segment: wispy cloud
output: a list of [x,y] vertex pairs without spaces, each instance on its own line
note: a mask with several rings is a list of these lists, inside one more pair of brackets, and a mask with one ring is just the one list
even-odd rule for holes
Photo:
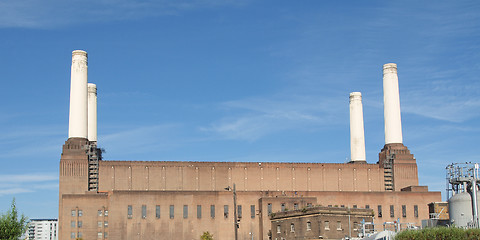
[[[475,118],[480,116],[480,100],[478,96],[480,93],[480,82],[474,81],[475,77],[471,70],[467,67],[463,67],[448,69],[440,69],[437,67],[426,68],[425,66],[416,67],[412,66],[405,71],[399,72],[399,78],[401,101],[401,112],[406,113],[413,114],[428,118],[444,121],[451,123],[461,123]],[[384,93],[380,92],[369,92],[377,97],[375,102],[365,97],[364,104],[375,108],[383,108],[383,101],[380,96]],[[446,125],[441,128],[445,129]]]
[[[135,154],[151,154],[153,152],[161,151],[163,149],[175,148],[179,142],[174,140],[180,133],[179,124],[162,124],[160,125],[153,125],[138,127],[134,127],[127,129],[114,131],[116,133],[101,135],[99,137],[99,142],[102,142],[101,147],[105,147],[107,150],[107,155],[109,159],[114,158],[117,156],[122,156],[122,158],[135,156]],[[122,159],[114,159],[118,161]]]
[[12,141],[12,139],[19,139],[37,137],[49,137],[63,135],[65,134],[65,130],[58,126],[29,126],[27,127],[15,128],[11,128],[6,131],[0,137],[0,141],[6,141],[4,140]]
[[[252,98],[234,101],[225,102],[220,105],[222,109],[226,110],[226,116],[206,127],[201,127],[200,130],[213,133],[227,139],[254,141],[266,135],[285,130],[294,129],[306,129],[306,127],[319,127],[338,124],[340,118],[344,115],[338,106],[344,106],[345,112],[348,105],[337,98],[300,96],[278,96],[270,98]],[[230,112],[235,114],[229,115]]]
[[47,174],[43,173],[35,173],[33,174],[24,174],[0,175],[0,182],[6,183],[10,182],[11,183],[23,183],[30,182],[28,183],[37,182],[43,182],[47,181],[58,180],[58,174],[56,173],[51,173]]
[[227,159],[228,161],[241,162],[318,162],[324,162],[322,163],[333,162],[338,163],[345,160],[338,156],[343,156],[344,153],[340,151],[334,150],[326,151],[320,150],[317,152],[310,153],[291,151],[293,152],[271,153],[260,153],[241,155],[232,157]]
[[3,184],[0,184],[0,196],[7,195],[17,195],[15,194],[34,192],[40,190],[54,190],[58,189],[58,173],[32,173],[30,174],[6,174],[0,175],[0,182]]
[[478,95],[480,92],[480,86],[476,83],[472,83],[468,85],[459,85],[454,82],[455,81],[444,80],[440,81],[431,81],[428,85],[424,86],[420,89],[414,89],[406,91],[402,100],[402,111],[415,114],[434,119],[458,123],[480,116],[480,112],[477,111],[480,107],[480,99],[478,99]]
[[0,2],[0,27],[48,28],[88,22],[103,22],[136,19],[155,16],[170,15],[176,15],[186,11],[190,11],[195,9],[229,5],[242,5],[247,1],[213,0],[204,0],[196,1],[180,0],[176,1],[162,0],[78,0],[71,1],[55,0],[5,0]]
[[33,192],[32,190],[23,188],[9,188],[5,189],[0,189],[0,196],[9,195],[14,195],[22,193],[26,193]]
[[16,119],[13,119],[4,124],[10,126],[5,128],[1,131],[4,133],[0,137],[0,160],[8,158],[31,157],[37,158],[40,155],[59,154],[61,150],[61,145],[64,141],[66,135],[62,125],[54,125],[48,124],[42,125],[29,123],[22,125],[15,123]]

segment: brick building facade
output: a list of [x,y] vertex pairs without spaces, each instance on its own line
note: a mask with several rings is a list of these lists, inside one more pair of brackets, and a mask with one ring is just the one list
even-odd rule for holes
[[[59,240],[80,238],[86,239],[198,239],[206,230],[213,234],[215,239],[234,239],[233,198],[232,192],[225,191],[225,187],[236,185],[238,210],[240,217],[238,232],[239,239],[269,239],[270,223],[269,214],[306,205],[341,206],[353,208],[371,208],[375,213],[375,222],[395,221],[399,217],[402,222],[410,222],[420,226],[421,219],[428,219],[428,203],[441,201],[441,192],[429,192],[427,188],[418,186],[418,177],[416,160],[407,148],[400,142],[387,142],[379,155],[379,161],[372,165],[363,160],[353,160],[349,163],[214,162],[158,161],[103,161],[96,140],[96,86],[89,83],[87,95],[87,53],[78,49],[72,52],[72,70],[70,108],[69,137],[64,145],[60,161],[59,194]],[[395,80],[396,64],[386,64],[383,68],[389,70],[383,74]],[[400,124],[399,116],[392,114],[395,123]],[[390,139],[400,139],[396,130]]]
[[[205,231],[212,232],[217,239],[233,239],[233,198],[231,192],[225,191],[225,187],[236,184],[238,203],[242,211],[238,238],[240,239],[267,239],[270,228],[269,213],[308,205],[339,206],[369,208],[375,211],[375,222],[393,221],[400,217],[402,222],[410,222],[420,226],[422,219],[428,219],[428,203],[441,200],[440,192],[429,192],[426,187],[399,185],[403,182],[416,182],[416,163],[406,163],[414,166],[402,166],[395,178],[395,189],[387,192],[385,186],[383,164],[349,163],[345,164],[325,163],[220,162],[128,161],[99,161],[98,190],[93,191],[88,189],[88,140],[72,138],[65,143],[60,164],[60,193],[59,224],[60,240],[81,235],[85,239],[109,238],[114,239],[196,239]],[[401,177],[408,176],[407,180]],[[397,166],[394,161],[393,168]]]
[[271,239],[276,240],[316,239],[341,239],[345,237],[358,237],[362,232],[362,222],[372,222],[375,212],[371,209],[366,209],[338,207],[307,207],[302,209],[279,212],[271,215]]

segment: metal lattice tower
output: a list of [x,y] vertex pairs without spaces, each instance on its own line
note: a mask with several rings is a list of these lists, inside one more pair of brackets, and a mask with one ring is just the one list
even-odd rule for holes
[[476,182],[480,182],[479,175],[479,165],[475,163],[467,162],[469,163],[452,163],[446,167],[446,182],[447,200],[454,195],[463,192],[467,192],[469,186],[474,179]]
[[478,228],[479,224],[477,200],[478,183],[480,182],[479,175],[479,163],[474,163],[469,162],[467,163],[452,163],[446,167],[447,193],[447,199],[450,199],[450,197],[460,193],[467,192],[471,195],[472,201],[473,221],[473,225],[470,227]]

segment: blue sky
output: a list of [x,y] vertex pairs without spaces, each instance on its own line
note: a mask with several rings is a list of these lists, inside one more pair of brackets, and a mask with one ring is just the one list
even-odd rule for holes
[[453,162],[479,161],[478,143],[480,112],[480,3],[476,1],[304,1],[235,1],[225,0],[169,1],[90,0],[76,1],[50,0],[5,0],[0,2],[0,66],[2,89],[0,109],[0,212],[7,211],[14,196],[19,209],[31,218],[55,218],[58,211],[58,168],[62,145],[67,138],[71,53],[76,48],[89,52],[89,81],[98,84],[98,130],[100,146],[106,149],[105,159],[112,160],[274,161],[285,162],[345,162],[350,156],[348,96],[350,92],[361,91],[363,96],[367,162],[375,163],[384,144],[382,72],[382,65],[391,62],[398,64],[404,142],[417,159],[420,184],[445,194],[445,166]]

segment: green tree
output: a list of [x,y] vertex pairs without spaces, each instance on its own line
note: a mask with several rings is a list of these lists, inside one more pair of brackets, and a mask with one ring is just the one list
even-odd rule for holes
[[26,231],[27,225],[27,218],[23,214],[19,218],[17,211],[15,203],[15,199],[13,198],[11,208],[7,213],[0,215],[0,239],[5,240],[16,240]]
[[203,233],[200,238],[202,240],[213,240],[213,235],[211,234],[207,231]]

